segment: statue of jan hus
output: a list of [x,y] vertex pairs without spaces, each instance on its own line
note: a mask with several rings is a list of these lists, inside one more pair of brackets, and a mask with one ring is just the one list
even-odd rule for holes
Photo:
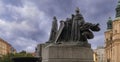
[[99,24],[94,24],[86,22],[85,21],[82,15],[79,10],[79,8],[76,9],[76,13],[74,16],[73,14],[71,18],[67,18],[66,21],[60,21],[60,26],[58,31],[57,28],[58,30],[57,26],[58,28],[57,21],[56,17],[55,16],[52,24],[52,26],[51,33],[49,41],[52,42],[57,42],[55,43],[60,42],[67,42],[71,41],[76,42],[87,42],[87,39],[91,39],[95,37],[94,36],[92,32],[93,31],[100,31]]

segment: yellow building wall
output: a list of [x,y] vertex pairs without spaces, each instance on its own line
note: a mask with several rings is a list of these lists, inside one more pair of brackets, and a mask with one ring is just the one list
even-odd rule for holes
[[4,41],[5,40],[0,39],[0,57],[9,53],[10,53],[11,49],[11,45]]
[[105,48],[106,58],[106,62],[108,61],[109,62],[109,61],[112,62],[120,62],[120,56],[119,58],[120,54],[120,19],[117,19],[112,22],[113,26],[113,28],[109,30],[108,29],[105,33],[105,45],[106,43]]

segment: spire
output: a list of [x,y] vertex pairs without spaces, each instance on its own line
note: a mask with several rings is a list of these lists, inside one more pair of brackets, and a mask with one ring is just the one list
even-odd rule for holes
[[116,18],[119,17],[120,17],[120,0],[119,0],[116,8]]
[[110,16],[107,23],[107,29],[112,29],[112,20]]

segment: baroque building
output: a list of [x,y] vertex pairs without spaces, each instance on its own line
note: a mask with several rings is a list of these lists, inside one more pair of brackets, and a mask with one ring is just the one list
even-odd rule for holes
[[116,17],[113,21],[109,16],[109,19],[107,23],[107,31],[105,33],[105,48],[106,58],[106,62],[120,62],[120,57],[119,59],[120,53],[120,0],[119,0],[118,4],[116,8]]
[[94,54],[95,54],[94,58],[95,60],[93,61],[98,62],[105,62],[105,50],[103,46],[98,46],[97,49],[94,50]]
[[10,53],[15,53],[16,51],[11,45],[2,39],[0,37],[0,57],[3,57],[1,56],[6,55]]

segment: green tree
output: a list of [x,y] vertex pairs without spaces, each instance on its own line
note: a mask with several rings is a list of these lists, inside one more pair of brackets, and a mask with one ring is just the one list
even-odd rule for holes
[[19,53],[14,54],[14,57],[33,57],[32,54],[28,53],[25,52],[27,51],[22,51]]
[[1,57],[0,62],[13,62],[11,60],[11,56],[14,54],[7,54],[9,55],[5,55]]
[[12,60],[10,60],[14,57],[33,57],[32,54],[28,53],[25,52],[27,51],[21,51],[20,53],[10,54],[5,55],[1,57],[0,62],[12,62]]

